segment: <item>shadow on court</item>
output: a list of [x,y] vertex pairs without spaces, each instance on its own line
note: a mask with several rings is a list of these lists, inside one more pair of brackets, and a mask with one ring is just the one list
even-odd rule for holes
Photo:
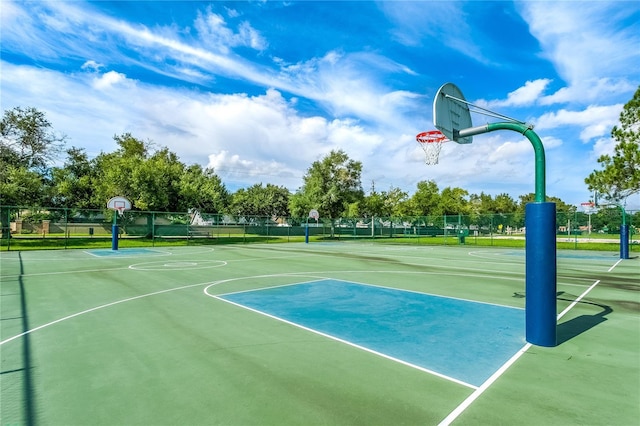
[[[577,303],[584,305],[591,305],[599,307],[602,311],[593,315],[583,315],[564,322],[557,325],[557,346],[581,334],[608,320],[606,316],[614,311],[610,306],[582,300]],[[574,295],[566,295],[569,297],[563,297],[566,293],[563,291],[556,292],[557,300],[572,302],[578,297]],[[513,298],[526,298],[525,292],[514,292]]]
[[[22,401],[19,401],[19,396],[15,395],[16,401],[7,401],[3,400],[1,406],[4,419],[8,424],[12,424],[9,411],[19,410],[20,406],[23,410],[23,421],[16,421],[15,424],[24,424],[28,426],[35,425],[34,390],[33,384],[30,338],[28,333],[20,338],[22,345],[22,350],[20,355],[13,366],[3,362],[3,368],[0,373],[3,377],[4,386],[10,386],[17,382],[7,377],[17,374],[22,374],[21,386],[22,388]],[[19,265],[19,272],[17,282],[17,293],[3,293],[3,297],[8,296],[19,296],[19,307],[14,307],[19,310],[19,315],[13,315],[1,320],[11,322],[17,320],[21,320],[21,332],[27,332],[30,328],[27,309],[26,293],[23,280],[24,268],[21,253],[18,253]],[[6,290],[7,286],[5,282],[3,286]],[[19,416],[18,411],[15,411],[15,415]],[[3,361],[8,361],[3,355]]]
[[[579,303],[583,305],[592,305],[600,308],[602,312],[592,315],[582,315],[557,325],[557,344],[559,345],[581,334],[606,321],[607,320],[606,316],[614,311],[610,306],[582,300]],[[576,297],[565,298],[561,297],[566,293],[561,291],[557,293],[557,299],[570,302],[574,301]]]

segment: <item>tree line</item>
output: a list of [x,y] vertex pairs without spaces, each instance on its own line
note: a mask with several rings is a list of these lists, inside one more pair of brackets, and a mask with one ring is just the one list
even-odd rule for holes
[[[66,137],[56,133],[44,113],[34,108],[17,107],[4,112],[0,127],[0,206],[38,206],[77,209],[104,209],[106,201],[116,194],[130,198],[136,210],[178,212],[194,208],[209,213],[279,217],[306,217],[311,209],[317,209],[322,217],[332,219],[343,217],[395,217],[462,214],[467,215],[524,213],[524,205],[534,200],[534,193],[522,195],[517,200],[505,193],[494,196],[484,193],[472,194],[462,188],[454,187],[439,188],[433,180],[419,181],[412,195],[394,186],[380,192],[372,181],[368,194],[363,189],[361,178],[363,163],[350,159],[344,151],[336,150],[310,165],[303,177],[303,185],[293,193],[281,186],[260,183],[231,193],[213,168],[185,164],[169,149],[135,137],[129,133],[113,136],[118,149],[89,158],[84,149],[75,147],[65,149]],[[613,128],[612,135],[618,142],[614,156],[603,156],[598,160],[603,168],[587,177],[585,182],[589,188],[615,204],[623,202],[626,197],[640,190],[640,130],[640,87],[620,116],[621,125]],[[577,208],[557,198],[549,197],[559,211],[571,215]],[[50,166],[62,156],[64,160],[63,166]]]

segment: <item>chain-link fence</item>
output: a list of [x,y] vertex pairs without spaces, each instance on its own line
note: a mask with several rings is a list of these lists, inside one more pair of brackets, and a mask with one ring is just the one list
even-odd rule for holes
[[[19,207],[0,207],[0,219],[2,226],[1,249],[104,247],[110,247],[113,223],[118,225],[120,247],[167,245],[259,242],[304,241],[307,227],[310,240],[349,239],[391,239],[395,242],[430,244],[458,244],[504,246],[524,246],[524,214],[436,215],[413,217],[315,219],[307,218],[245,216],[225,214],[209,214],[195,210],[187,212],[165,212],[127,211],[120,217],[115,211]],[[638,244],[640,221],[640,211],[624,211],[620,208],[606,208],[589,214],[581,212],[557,212],[556,229],[560,248],[586,249],[591,248],[615,250],[619,241],[620,226],[624,222],[630,226],[631,251],[640,251]]]

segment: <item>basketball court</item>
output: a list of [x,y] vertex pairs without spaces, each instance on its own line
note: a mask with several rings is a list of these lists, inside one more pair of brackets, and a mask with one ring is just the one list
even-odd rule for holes
[[[419,133],[416,139],[425,150],[427,164],[437,164],[442,142],[472,143],[472,136],[497,130],[517,130],[531,141],[535,157],[535,202],[526,206],[526,250],[485,248],[401,246],[391,238],[383,243],[309,243],[308,225],[304,243],[118,249],[118,218],[133,206],[125,197],[113,197],[107,204],[113,212],[112,250],[17,251],[0,253],[1,279],[0,389],[2,424],[130,424],[331,425],[636,424],[640,414],[639,260],[604,252],[581,253],[556,251],[555,204],[546,202],[544,147],[530,125],[498,115],[504,122],[472,127],[468,103],[455,85],[447,83],[435,94],[434,123],[438,130]],[[308,218],[317,222],[320,214],[313,209]]]
[[0,252],[2,286],[0,327],[2,424],[16,424],[390,424],[632,424],[637,421],[640,392],[638,384],[639,258],[620,260],[614,253],[592,252],[587,259],[562,250],[558,253],[557,312],[557,347],[534,346],[525,341],[524,311],[526,303],[524,250],[483,248],[398,246],[392,244],[345,242],[341,243],[291,243],[117,250],[117,255],[104,255],[108,250]]

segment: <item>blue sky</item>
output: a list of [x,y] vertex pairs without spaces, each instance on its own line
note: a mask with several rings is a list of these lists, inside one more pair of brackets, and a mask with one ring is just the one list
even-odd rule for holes
[[[234,2],[167,1],[109,2],[57,1],[1,2],[1,60],[0,81],[2,110],[20,106],[43,110],[57,131],[68,136],[68,146],[84,147],[90,157],[116,149],[113,136],[127,132],[176,152],[184,163],[214,167],[230,191],[257,183],[272,183],[296,190],[310,164],[337,148],[363,163],[362,185],[367,193],[374,181],[377,191],[398,187],[412,194],[418,181],[432,179],[441,187],[462,187],[472,193],[523,195],[534,191],[534,154],[530,143],[518,133],[505,131],[476,136],[472,145],[444,144],[438,166],[427,166],[414,135],[434,128],[432,113],[433,94],[447,81],[460,87],[468,101],[532,124],[545,145],[547,160],[547,193],[577,206],[590,198],[583,178],[598,167],[597,157],[614,149],[609,132],[640,83],[640,2],[619,1],[466,1],[353,1],[266,1]],[[497,121],[487,116],[473,115],[473,125]],[[640,208],[640,195],[629,200],[629,208]]]

